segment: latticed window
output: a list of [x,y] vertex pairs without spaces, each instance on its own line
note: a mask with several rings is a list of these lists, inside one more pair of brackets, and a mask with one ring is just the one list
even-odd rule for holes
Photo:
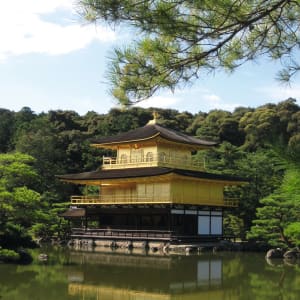
[[165,152],[160,152],[159,155],[159,161],[162,162],[166,162],[166,159],[167,157]]
[[123,163],[127,163],[127,155],[126,154],[122,154],[120,158],[120,162]]
[[131,162],[135,163],[137,162],[141,162],[142,160],[143,154],[143,150],[141,149],[132,149],[131,152]]
[[153,152],[147,152],[146,157],[146,162],[150,162],[153,161]]

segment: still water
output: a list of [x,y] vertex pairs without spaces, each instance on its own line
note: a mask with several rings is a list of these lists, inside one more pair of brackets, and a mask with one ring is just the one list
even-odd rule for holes
[[[300,262],[293,264],[288,264],[279,259],[268,263],[264,258],[264,254],[250,253],[228,253],[206,254],[186,256],[165,256],[159,253],[148,255],[141,253],[130,254],[114,252],[98,252],[72,251],[64,249],[42,250],[48,251],[49,259],[46,263],[36,261],[28,266],[24,266],[0,264],[0,300],[58,300],[62,299],[103,300],[162,300],[166,299],[183,300],[206,299],[204,300],[233,299],[300,299]],[[33,254],[37,257],[37,252]]]

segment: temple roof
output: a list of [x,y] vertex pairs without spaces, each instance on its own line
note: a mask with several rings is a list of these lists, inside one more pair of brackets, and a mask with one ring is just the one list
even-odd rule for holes
[[185,170],[172,168],[158,167],[147,167],[143,168],[118,169],[106,170],[99,170],[90,172],[86,172],[73,174],[61,175],[56,175],[59,179],[67,181],[75,181],[103,180],[133,178],[142,177],[157,176],[169,174],[175,174],[192,178],[204,179],[224,181],[243,182],[247,182],[248,180],[244,178],[237,177],[226,175],[218,174],[196,171]]
[[182,133],[174,130],[168,129],[160,125],[156,124],[147,124],[146,126],[142,127],[123,133],[113,136],[105,137],[92,141],[92,145],[109,145],[114,144],[135,142],[149,140],[158,136],[170,141],[196,146],[213,146],[217,144],[216,142],[208,141],[196,138]]

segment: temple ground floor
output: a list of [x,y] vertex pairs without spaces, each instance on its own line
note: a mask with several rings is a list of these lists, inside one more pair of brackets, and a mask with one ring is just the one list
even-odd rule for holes
[[119,242],[131,242],[127,245],[142,243],[146,244],[150,242],[168,243],[209,242],[218,241],[223,239],[223,207],[196,206],[167,204],[169,205],[129,205],[117,206],[117,205],[74,207],[61,215],[68,220],[72,228],[70,238],[74,241],[83,241],[94,245],[103,244],[107,241],[113,245]]

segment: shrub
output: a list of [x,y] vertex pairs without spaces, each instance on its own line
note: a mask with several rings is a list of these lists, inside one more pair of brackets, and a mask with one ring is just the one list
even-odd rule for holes
[[0,249],[0,262],[18,262],[20,258],[20,255],[16,252],[14,250],[4,249]]

